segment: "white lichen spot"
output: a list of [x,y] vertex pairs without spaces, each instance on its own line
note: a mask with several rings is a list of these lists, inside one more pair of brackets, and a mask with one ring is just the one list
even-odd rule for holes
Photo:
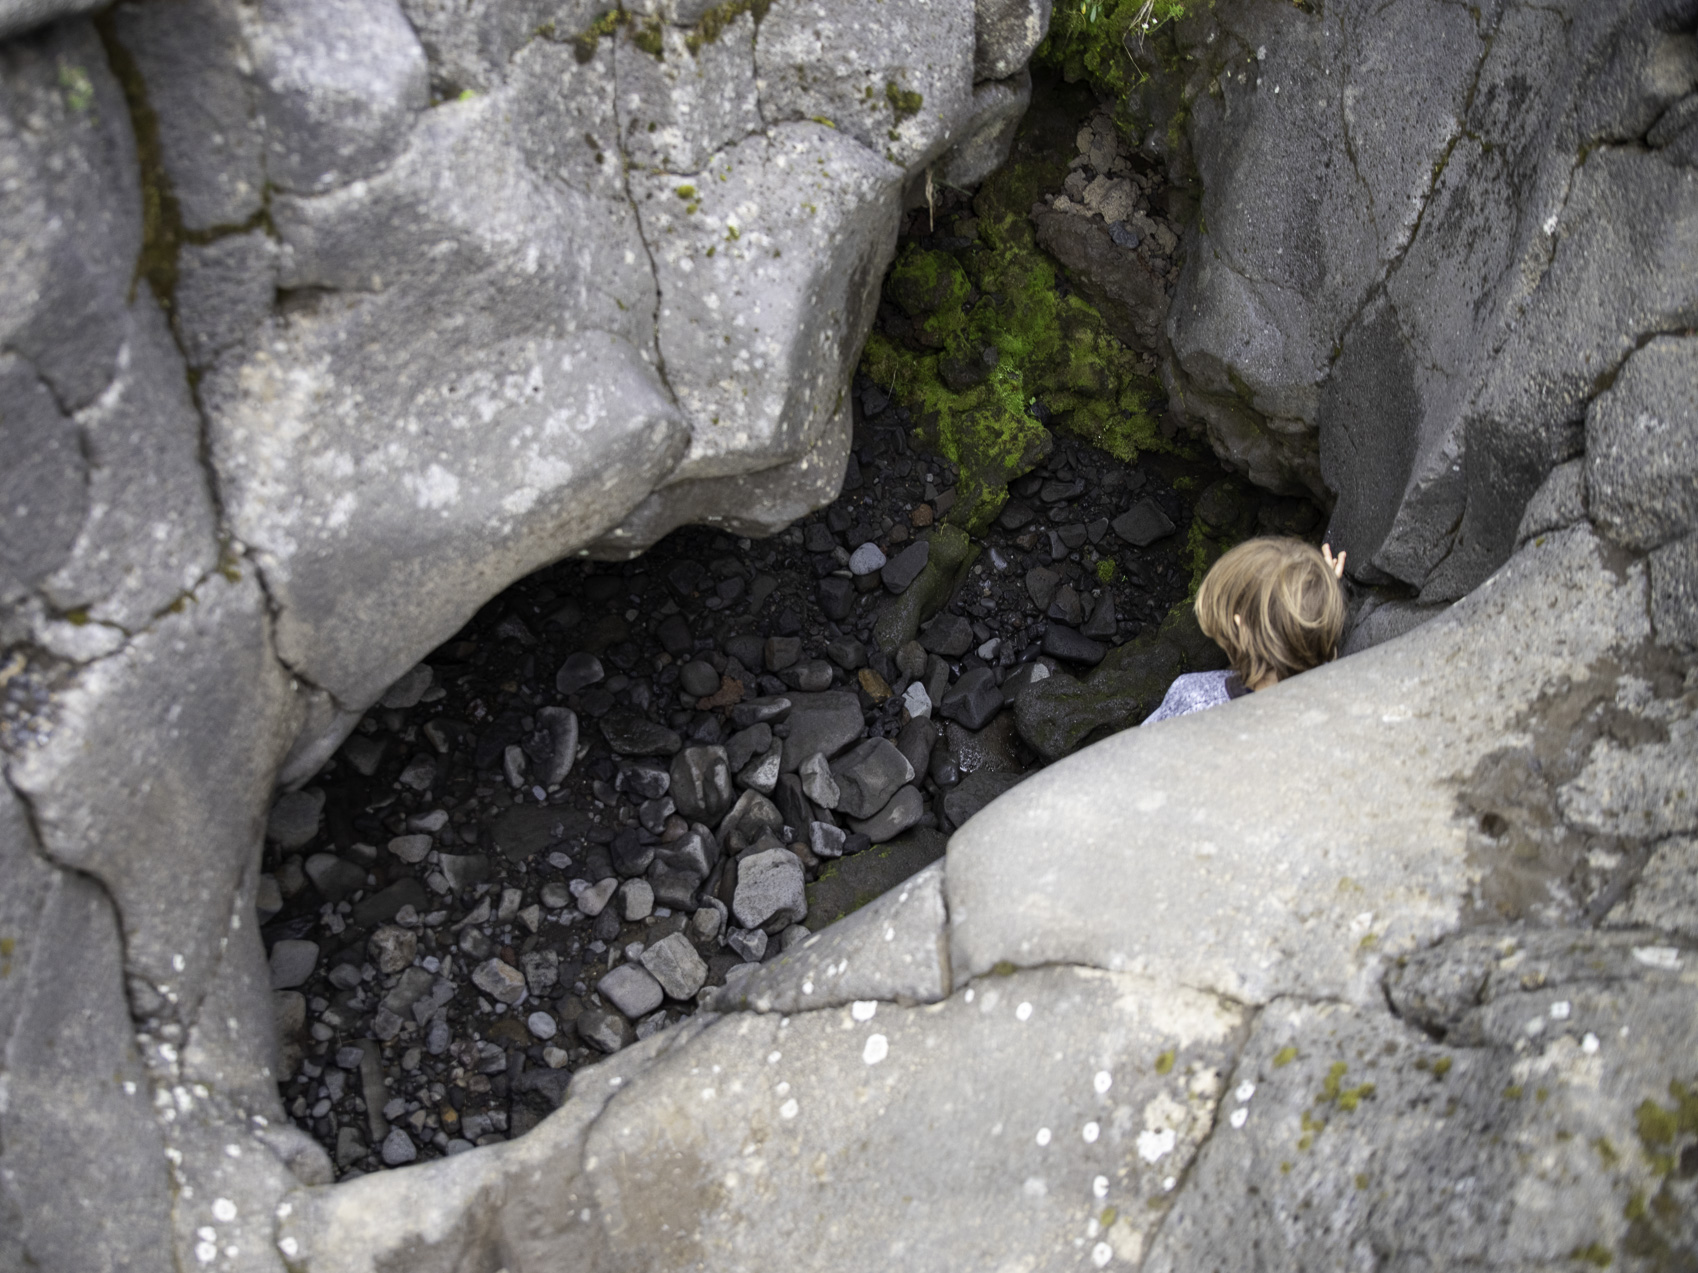
[[851,1007],[851,1015],[854,1020],[860,1022],[871,1021],[877,1012],[877,1001],[855,1001]]
[[863,1052],[863,1060],[866,1064],[871,1065],[881,1062],[888,1056],[889,1048],[886,1036],[876,1033],[868,1037]]
[[1246,1080],[1239,1085],[1234,1091],[1234,1097],[1240,1103],[1248,1102],[1253,1096],[1256,1089],[1253,1082]]
[[1081,1132],[1083,1139],[1086,1143],[1094,1143],[1099,1137],[1100,1131],[1099,1123],[1092,1121],[1085,1124]]
[[227,1198],[220,1197],[215,1200],[212,1207],[214,1218],[221,1223],[229,1223],[236,1219],[238,1212],[235,1203]]
[[1228,1121],[1233,1129],[1240,1129],[1246,1124],[1249,1113],[1248,1108],[1240,1107],[1232,1111]]
[[1039,1198],[1047,1196],[1047,1184],[1042,1178],[1030,1177],[1023,1183],[1022,1190],[1026,1197]]
[[1566,1020],[1571,1016],[1572,1008],[1571,1002],[1565,1000],[1556,1002],[1550,1005],[1549,1014],[1553,1020]]
[[1634,958],[1645,965],[1656,968],[1669,970],[1678,969],[1680,965],[1680,953],[1677,948],[1665,946],[1634,947],[1632,953]]
[[810,978],[809,980],[804,980],[802,987],[802,992],[806,995],[811,995],[814,991],[814,984]]
[[1017,1007],[1015,1013],[1017,1020],[1023,1022],[1029,1020],[1032,1014],[1033,1009],[1030,1002],[1022,1002]]
[[1098,1268],[1106,1267],[1112,1260],[1114,1256],[1113,1248],[1106,1242],[1098,1242],[1091,1250],[1091,1260],[1093,1265]]
[[1176,1177],[1172,1176],[1167,1176],[1162,1183],[1163,1192],[1170,1192],[1176,1187],[1177,1181]]
[[785,1101],[781,1106],[779,1112],[782,1119],[789,1120],[794,1119],[799,1112],[799,1105],[796,1099],[792,1098]]
[[1038,1146],[1047,1146],[1053,1137],[1050,1129],[1046,1127],[1042,1127],[1037,1131],[1035,1139]]
[[1105,1070],[1096,1072],[1093,1082],[1095,1092],[1100,1095],[1105,1094],[1110,1090],[1113,1080],[1110,1072]]
[[1099,1175],[1093,1178],[1092,1191],[1094,1197],[1099,1200],[1106,1198],[1109,1188],[1109,1179],[1105,1176]]
[[405,485],[414,495],[418,508],[428,510],[447,508],[457,502],[459,494],[459,479],[437,464],[433,462],[422,476],[410,474],[403,479]]
[[1171,1128],[1165,1128],[1158,1130],[1147,1130],[1139,1133],[1136,1140],[1136,1146],[1140,1157],[1145,1161],[1153,1164],[1174,1150],[1177,1140],[1176,1132]]
[[1553,213],[1542,223],[1542,230],[1547,237],[1553,236],[1558,224],[1558,218],[1557,214]]
[[970,1004],[975,1001],[976,993],[973,988],[969,988],[965,991],[964,998],[964,1002]]
[[216,1258],[218,1253],[216,1245],[211,1242],[202,1241],[197,1243],[195,1249],[195,1254],[198,1261],[203,1264],[209,1264]]
[[769,1053],[767,1060],[769,1064],[776,1064],[782,1059],[782,1053],[776,1050]]
[[1588,1055],[1596,1054],[1600,1046],[1600,1041],[1594,1033],[1588,1032],[1583,1036],[1581,1046],[1583,1052]]
[[292,1237],[284,1237],[278,1242],[279,1249],[285,1257],[293,1259],[298,1253],[299,1247],[297,1240]]

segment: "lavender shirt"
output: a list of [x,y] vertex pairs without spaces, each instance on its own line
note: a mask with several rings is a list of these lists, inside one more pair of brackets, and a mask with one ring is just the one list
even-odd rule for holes
[[1213,707],[1250,693],[1236,673],[1230,670],[1222,670],[1181,675],[1173,682],[1158,709],[1141,723],[1145,725]]

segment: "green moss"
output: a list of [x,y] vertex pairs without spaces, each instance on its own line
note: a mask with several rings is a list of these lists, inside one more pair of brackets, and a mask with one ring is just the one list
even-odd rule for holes
[[664,60],[664,48],[663,27],[660,19],[652,18],[635,26],[631,36],[632,43],[642,51],[660,60]]
[[142,201],[142,247],[131,288],[133,298],[135,283],[144,280],[168,316],[174,310],[174,293],[178,275],[178,256],[184,236],[180,210],[164,165],[157,117],[149,102],[144,79],[125,45],[117,38],[112,9],[107,9],[94,21],[113,72],[125,96],[136,144]]
[[1613,1262],[1613,1257],[1610,1251],[1594,1242],[1583,1248],[1576,1247],[1569,1255],[1570,1259],[1588,1262],[1600,1268],[1608,1268]]
[[1176,1049],[1167,1049],[1158,1056],[1155,1065],[1155,1072],[1159,1075],[1165,1075],[1171,1072],[1176,1060]]
[[601,38],[613,35],[620,27],[630,20],[629,15],[621,9],[615,8],[605,12],[572,38],[575,60],[581,64],[587,63],[594,58]]
[[58,82],[65,95],[66,104],[71,111],[79,114],[88,112],[94,104],[94,89],[88,73],[81,67],[61,58],[58,68]]
[[915,91],[902,89],[895,81],[888,81],[885,87],[885,95],[893,111],[895,122],[898,126],[906,120],[918,114],[923,105],[923,96]]
[[1435,1080],[1443,1080],[1453,1066],[1453,1059],[1447,1056],[1436,1059],[1432,1065],[1432,1073]]
[[994,964],[991,970],[994,975],[1005,977],[1013,975],[1017,971],[1017,967],[1011,961],[1003,960]]
[[1287,1045],[1276,1052],[1271,1060],[1275,1069],[1282,1068],[1298,1058],[1298,1049],[1292,1045]]
[[704,12],[685,37],[686,48],[694,56],[706,45],[716,42],[737,17],[749,13],[758,27],[770,8],[771,0],[730,0]]
[[1101,558],[1096,564],[1095,572],[1099,581],[1104,584],[1110,584],[1116,576],[1117,564],[1114,558]]
[[[1158,57],[1149,40],[1164,24],[1183,16],[1187,9],[1184,0],[1155,0],[1146,7],[1145,0],[1084,0],[1055,6],[1048,35],[1038,49],[1034,61],[1057,68],[1070,83],[1086,79],[1098,92],[1119,99],[1148,76]],[[1141,59],[1133,55],[1133,48],[1143,51]]]

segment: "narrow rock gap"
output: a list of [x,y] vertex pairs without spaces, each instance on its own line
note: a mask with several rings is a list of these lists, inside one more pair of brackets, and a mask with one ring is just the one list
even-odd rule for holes
[[[1120,341],[1164,289],[1124,297],[1100,281],[1122,254],[1157,283],[1176,274],[1156,170],[1138,163],[1088,95],[1045,86],[1011,165],[975,194],[945,189],[932,223],[924,206],[907,213],[863,368],[852,384],[854,431],[843,491],[832,504],[764,542],[689,526],[629,562],[560,561],[506,589],[368,711],[336,757],[273,811],[260,896],[286,1058],[280,1094],[291,1118],[328,1149],[343,1177],[521,1135],[560,1103],[573,1072],[710,1004],[718,988],[936,860],[952,828],[1042,765],[1149,712],[1179,670],[1212,651],[1176,609],[1222,547],[1259,529],[1319,534],[1322,514],[1307,502],[1265,495],[1225,472],[1207,448],[1165,428],[1149,349]],[[1022,464],[997,470],[973,431],[1012,406],[1035,442]],[[383,1110],[365,1109],[358,1072],[371,1047],[380,1050],[389,1093]],[[1054,330],[1007,330],[1031,317],[1019,287],[1040,290]],[[1091,248],[1069,269],[1041,244],[1083,234]],[[1023,375],[1019,394],[998,394],[996,366]]]

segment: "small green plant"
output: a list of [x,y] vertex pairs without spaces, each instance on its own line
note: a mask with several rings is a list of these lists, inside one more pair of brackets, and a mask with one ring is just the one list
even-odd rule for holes
[[62,60],[58,67],[58,82],[65,95],[66,102],[70,109],[79,114],[87,112],[94,103],[94,89],[89,76],[83,68]]
[[1037,51],[1036,60],[1060,70],[1068,81],[1084,79],[1101,91],[1120,97],[1147,78],[1154,59],[1148,48],[1150,37],[1166,24],[1186,15],[1186,0],[1064,0],[1054,8],[1048,36]]

